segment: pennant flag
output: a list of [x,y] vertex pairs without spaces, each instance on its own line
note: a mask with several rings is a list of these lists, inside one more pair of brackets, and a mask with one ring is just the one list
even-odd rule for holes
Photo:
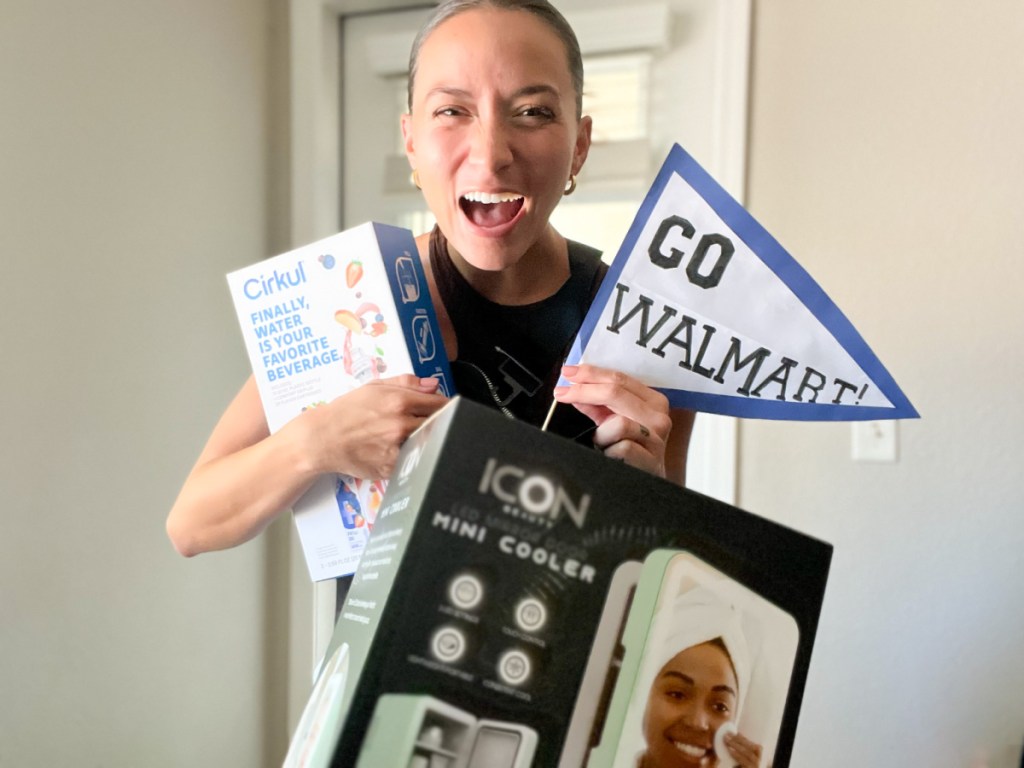
[[666,394],[673,406],[733,416],[791,420],[843,421],[916,418],[917,412],[855,329],[819,286],[785,249],[681,147],[675,144],[642,205],[592,305],[571,350],[566,364],[587,363],[624,371]]

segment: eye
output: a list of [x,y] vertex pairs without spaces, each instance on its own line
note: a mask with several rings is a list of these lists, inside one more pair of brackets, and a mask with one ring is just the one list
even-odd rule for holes
[[524,118],[534,123],[550,122],[555,119],[556,115],[555,111],[548,107],[540,105],[528,105],[520,108],[516,114],[519,117]]
[[444,106],[434,110],[432,114],[435,117],[457,117],[465,114],[464,110],[455,106]]
[[714,702],[711,707],[717,712],[724,715],[727,715],[731,713],[731,707],[727,703],[723,702]]

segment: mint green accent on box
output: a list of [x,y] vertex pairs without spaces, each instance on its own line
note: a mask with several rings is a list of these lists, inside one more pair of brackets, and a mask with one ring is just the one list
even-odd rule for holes
[[665,571],[670,561],[685,550],[662,550],[652,551],[645,560],[633,599],[623,636],[624,655],[605,723],[600,744],[592,750],[587,768],[611,768],[622,736],[622,729],[634,687],[637,681],[644,648],[651,630],[660,594],[663,587]]
[[[373,718],[366,734],[356,768],[407,768],[416,754],[426,757],[430,766],[446,764],[454,768],[459,755],[466,751],[475,730],[476,718],[469,714],[430,696],[409,694],[385,694],[378,699]],[[437,734],[435,739],[427,738],[429,733]]]

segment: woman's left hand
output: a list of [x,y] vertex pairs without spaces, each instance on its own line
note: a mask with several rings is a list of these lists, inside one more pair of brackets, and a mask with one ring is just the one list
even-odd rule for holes
[[561,374],[572,386],[554,388],[554,398],[561,403],[571,404],[595,422],[594,444],[609,457],[622,460],[631,465],[664,478],[666,449],[672,426],[668,400],[664,395],[622,372],[590,365],[564,366]]

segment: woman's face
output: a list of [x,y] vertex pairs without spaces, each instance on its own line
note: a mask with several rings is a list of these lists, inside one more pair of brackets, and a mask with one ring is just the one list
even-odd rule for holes
[[644,716],[644,735],[647,747],[643,763],[644,768],[710,768],[719,762],[713,750],[714,735],[719,726],[734,719],[737,700],[738,686],[728,655],[717,644],[705,643],[684,650],[671,659],[660,671],[651,688]]
[[517,262],[547,231],[549,216],[563,194],[569,176],[581,167],[590,144],[590,121],[576,119],[576,99],[563,42],[551,28],[528,12],[478,8],[449,18],[429,35],[420,49],[410,114],[403,116],[402,130],[409,162],[416,171],[427,202],[452,248],[471,264],[481,270],[499,270]]

